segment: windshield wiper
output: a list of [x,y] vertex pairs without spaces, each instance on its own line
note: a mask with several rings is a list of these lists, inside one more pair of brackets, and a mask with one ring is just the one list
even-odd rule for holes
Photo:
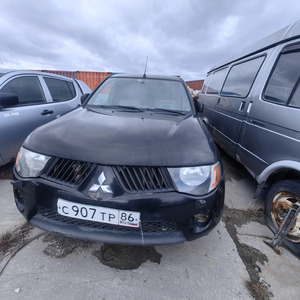
[[157,113],[164,113],[173,114],[182,115],[186,115],[187,112],[180,111],[174,110],[165,109],[161,108],[148,108],[145,110]]
[[131,106],[115,105],[97,105],[97,107],[104,109],[115,109],[123,111],[129,111],[144,112],[144,110],[136,107]]

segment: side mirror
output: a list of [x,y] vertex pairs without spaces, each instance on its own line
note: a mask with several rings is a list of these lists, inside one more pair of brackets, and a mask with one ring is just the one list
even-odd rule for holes
[[83,104],[89,96],[91,94],[83,94],[81,97],[81,104]]
[[0,106],[7,107],[11,107],[16,105],[19,104],[19,100],[17,95],[12,93],[4,93],[0,92]]
[[195,106],[197,114],[198,113],[202,113],[204,108],[204,104],[198,100],[198,101],[195,102]]

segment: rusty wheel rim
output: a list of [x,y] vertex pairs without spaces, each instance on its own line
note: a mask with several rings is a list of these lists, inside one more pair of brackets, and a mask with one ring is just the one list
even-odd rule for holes
[[[288,192],[281,192],[277,194],[274,196],[271,207],[271,217],[274,224],[277,229],[280,227],[292,204],[295,203],[299,205],[300,205],[300,198],[292,193]],[[286,239],[295,243],[300,243],[300,215],[299,213],[295,221],[286,237]]]

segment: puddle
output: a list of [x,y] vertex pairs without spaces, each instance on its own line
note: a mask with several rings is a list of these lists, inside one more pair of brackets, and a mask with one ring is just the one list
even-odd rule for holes
[[240,242],[237,236],[237,231],[236,226],[240,227],[241,226],[251,221],[254,221],[260,223],[265,223],[262,211],[240,211],[226,207],[224,215],[222,219],[228,232],[236,246],[238,253],[244,264],[249,275],[251,282],[246,282],[246,286],[251,293],[255,299],[262,299],[266,300],[273,296],[266,285],[262,284],[260,274],[261,270],[258,264],[259,263],[263,265],[268,262],[267,256],[256,248]]
[[92,252],[99,260],[103,264],[112,268],[123,270],[131,270],[136,269],[141,266],[141,264],[149,260],[150,261],[155,263],[160,264],[161,259],[162,255],[156,251],[153,246],[130,246],[118,245],[104,244],[99,250]]

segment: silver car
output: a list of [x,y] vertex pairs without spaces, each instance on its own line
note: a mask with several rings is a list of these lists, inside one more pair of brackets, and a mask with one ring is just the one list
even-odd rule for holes
[[1,132],[0,137],[0,166],[7,163],[16,157],[20,147],[27,136],[36,128],[46,123],[59,117],[59,116],[80,106],[82,94],[91,92],[90,88],[82,81],[48,73],[31,71],[22,71],[0,70],[0,128]]

